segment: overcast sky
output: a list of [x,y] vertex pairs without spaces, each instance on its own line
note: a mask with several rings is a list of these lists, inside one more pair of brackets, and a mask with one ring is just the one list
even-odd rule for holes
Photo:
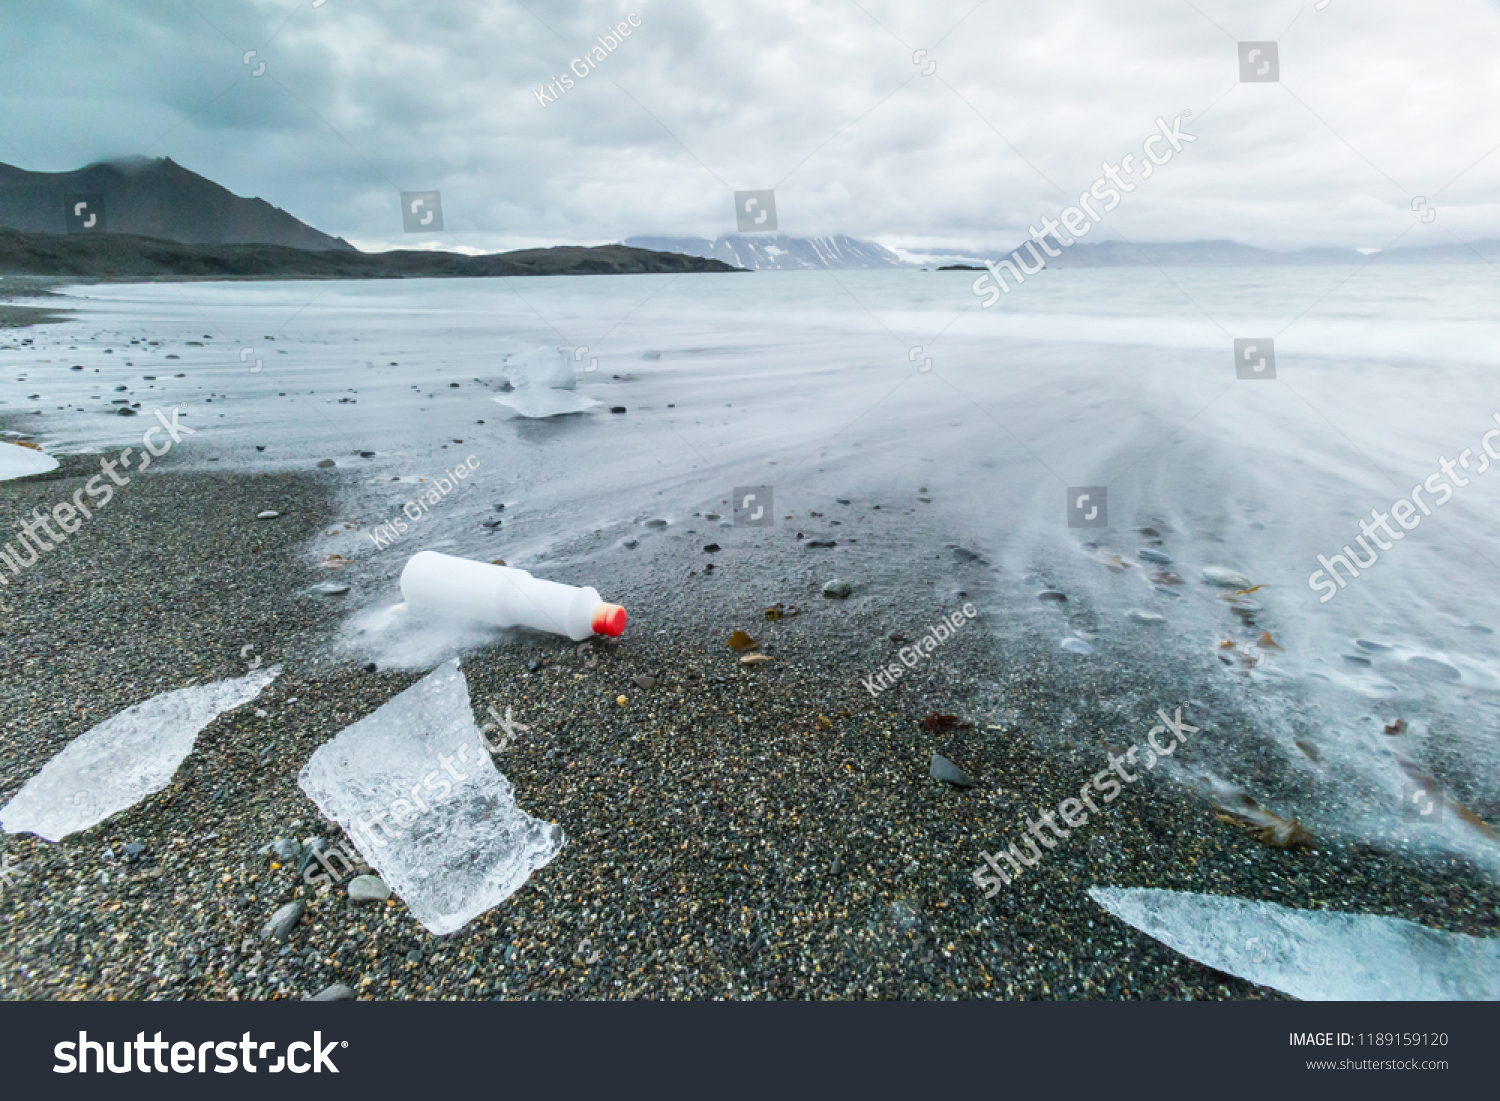
[[[1191,111],[1181,128],[1198,138],[1129,195],[1089,239],[1172,240],[1227,238],[1271,248],[1321,244],[1368,248],[1500,237],[1500,134],[1500,1],[1484,0],[1274,0],[675,0],[632,3],[484,0],[43,0],[0,0],[0,161],[52,172],[122,155],[167,156],[243,195],[260,197],[365,248],[410,247],[424,239],[400,232],[399,191],[441,189],[447,230],[430,244],[488,250],[543,244],[608,242],[639,234],[716,236],[735,231],[732,191],[775,187],[781,231],[802,236],[844,232],[894,245],[1013,245],[1031,222],[1058,214],[1099,176],[1102,162],[1139,154],[1157,119]],[[553,103],[536,96],[629,14],[641,26]],[[1237,40],[1277,40],[1281,82],[1240,83]],[[1418,195],[1440,212],[1426,225],[1411,207]]]

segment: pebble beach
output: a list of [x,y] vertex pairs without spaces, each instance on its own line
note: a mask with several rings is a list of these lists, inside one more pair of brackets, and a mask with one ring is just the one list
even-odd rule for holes
[[[1255,722],[1204,654],[1202,668],[1169,667],[1128,646],[1086,664],[1006,612],[1016,580],[982,553],[951,543],[925,502],[906,492],[818,502],[819,516],[726,535],[704,516],[677,518],[660,533],[649,570],[605,536],[577,535],[559,559],[592,558],[589,582],[632,610],[624,637],[583,642],[521,632],[459,654],[479,723],[491,705],[527,724],[495,760],[527,814],[562,826],[567,845],[507,900],[448,937],[429,935],[396,897],[303,877],[312,850],[349,841],[298,788],[297,774],[318,747],[423,676],[351,659],[336,646],[345,597],[314,591],[333,576],[305,553],[319,532],[344,520],[339,467],[263,473],[179,469],[169,458],[131,483],[108,510],[0,591],[0,803],[72,739],[111,715],[169,689],[243,675],[251,662],[284,670],[258,699],[211,722],[164,791],[56,845],[25,834],[4,838],[15,875],[0,900],[0,995],[8,999],[1255,999],[1282,995],[1199,965],[1115,920],[1087,897],[1090,886],[1152,886],[1399,917],[1480,937],[1497,931],[1500,890],[1463,860],[1341,842],[1275,849],[1223,820],[1201,796],[1166,774],[1148,776],[991,900],[973,882],[980,855],[1020,837],[1026,818],[1067,798],[1117,749],[1143,741],[1149,700],[1199,725],[1184,761],[1230,732],[1253,743]],[[11,518],[68,498],[97,467],[97,454],[70,454],[53,473],[0,483],[0,514]],[[979,614],[887,689],[872,694],[865,682],[922,633],[969,602]],[[1299,782],[1270,756],[1242,776],[1270,803]],[[1048,610],[1079,628],[1098,627],[1086,597]],[[354,586],[391,586],[400,551],[354,579]],[[973,786],[933,778],[937,753]],[[0,428],[34,432],[37,418],[10,416]],[[753,648],[731,648],[736,630],[753,637]]]

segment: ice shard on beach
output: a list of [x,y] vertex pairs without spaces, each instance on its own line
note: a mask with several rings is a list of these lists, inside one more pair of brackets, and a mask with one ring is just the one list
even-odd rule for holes
[[513,389],[495,396],[492,400],[512,409],[523,417],[540,418],[584,411],[600,405],[600,401],[575,393],[576,377],[566,349],[546,347],[515,355],[504,366],[502,373]]
[[535,870],[548,864],[564,847],[563,829],[518,809],[512,785],[491,763],[489,748],[474,721],[466,681],[456,660],[451,660],[316,750],[299,777],[299,784],[327,818],[336,819],[354,841],[361,854],[430,932],[440,935],[456,931],[518,890]]
[[58,468],[59,464],[56,459],[42,451],[5,442],[0,442],[0,481],[4,481],[49,472]]
[[1114,916],[1201,964],[1308,1001],[1419,1000],[1500,1000],[1500,938],[1479,938],[1443,931],[1396,918],[1373,915],[1291,909],[1267,902],[1167,890],[1105,887],[1089,889],[1090,897]]
[[193,747],[198,734],[220,715],[254,700],[280,673],[280,666],[250,672],[247,676],[167,692],[122,711],[77,737],[32,777],[0,812],[0,826],[8,833],[30,832],[53,842],[90,827],[165,787]]

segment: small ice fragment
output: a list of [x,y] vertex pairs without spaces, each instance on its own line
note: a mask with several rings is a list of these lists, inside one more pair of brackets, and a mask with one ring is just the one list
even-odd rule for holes
[[1078,654],[1087,655],[1093,653],[1092,647],[1083,639],[1074,637],[1063,639],[1061,643],[1061,648],[1067,651]]
[[547,388],[572,390],[576,384],[575,372],[567,349],[545,346],[527,352],[514,355],[505,363],[500,372],[513,387],[539,386]]
[[495,395],[493,401],[511,408],[524,417],[539,418],[585,411],[602,403],[573,392],[576,385],[573,361],[567,348],[541,347],[532,351],[515,355],[502,368],[501,373],[513,389],[506,393]]
[[431,933],[450,934],[502,902],[522,886],[534,870],[548,864],[564,846],[561,827],[530,816],[516,806],[512,785],[495,767],[474,720],[465,678],[453,659],[320,747],[299,775],[299,784],[325,816],[340,822],[366,860]]
[[57,469],[59,465],[57,460],[41,451],[9,443],[0,443],[0,481],[8,480],[47,472]]
[[494,395],[492,401],[512,409],[523,417],[540,418],[582,412],[602,404],[597,401],[571,391],[532,386],[521,386],[508,393]]
[[115,715],[77,737],[32,777],[0,812],[0,824],[7,833],[29,831],[51,842],[88,828],[164,788],[192,748],[198,734],[220,715],[252,701],[281,671],[277,665],[242,677],[163,693]]
[[1500,938],[1478,938],[1434,929],[1405,920],[1375,915],[1289,909],[1272,903],[1168,890],[1106,887],[1089,889],[1090,898],[1116,917],[1201,964],[1302,999],[1312,1001],[1419,1000],[1500,1000]]

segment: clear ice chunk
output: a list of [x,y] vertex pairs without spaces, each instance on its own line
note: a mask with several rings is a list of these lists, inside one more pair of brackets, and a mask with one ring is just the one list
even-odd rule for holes
[[122,711],[75,738],[26,783],[0,813],[0,826],[8,833],[30,832],[54,842],[91,826],[163,789],[191,750],[199,733],[220,715],[254,700],[279,674],[280,666],[250,672],[247,676],[167,692]]
[[1307,1001],[1414,1000],[1500,1000],[1500,938],[1479,938],[1434,929],[1408,921],[1384,916],[1292,909],[1266,902],[1164,889],[1090,888],[1089,896],[1114,916],[1201,964]]
[[485,742],[474,721],[466,681],[456,660],[451,660],[316,750],[299,777],[300,786],[326,816],[339,822],[363,856],[424,927],[438,936],[453,932],[505,900],[560,852],[565,842],[561,827],[530,816],[517,807],[511,782],[494,767]]

